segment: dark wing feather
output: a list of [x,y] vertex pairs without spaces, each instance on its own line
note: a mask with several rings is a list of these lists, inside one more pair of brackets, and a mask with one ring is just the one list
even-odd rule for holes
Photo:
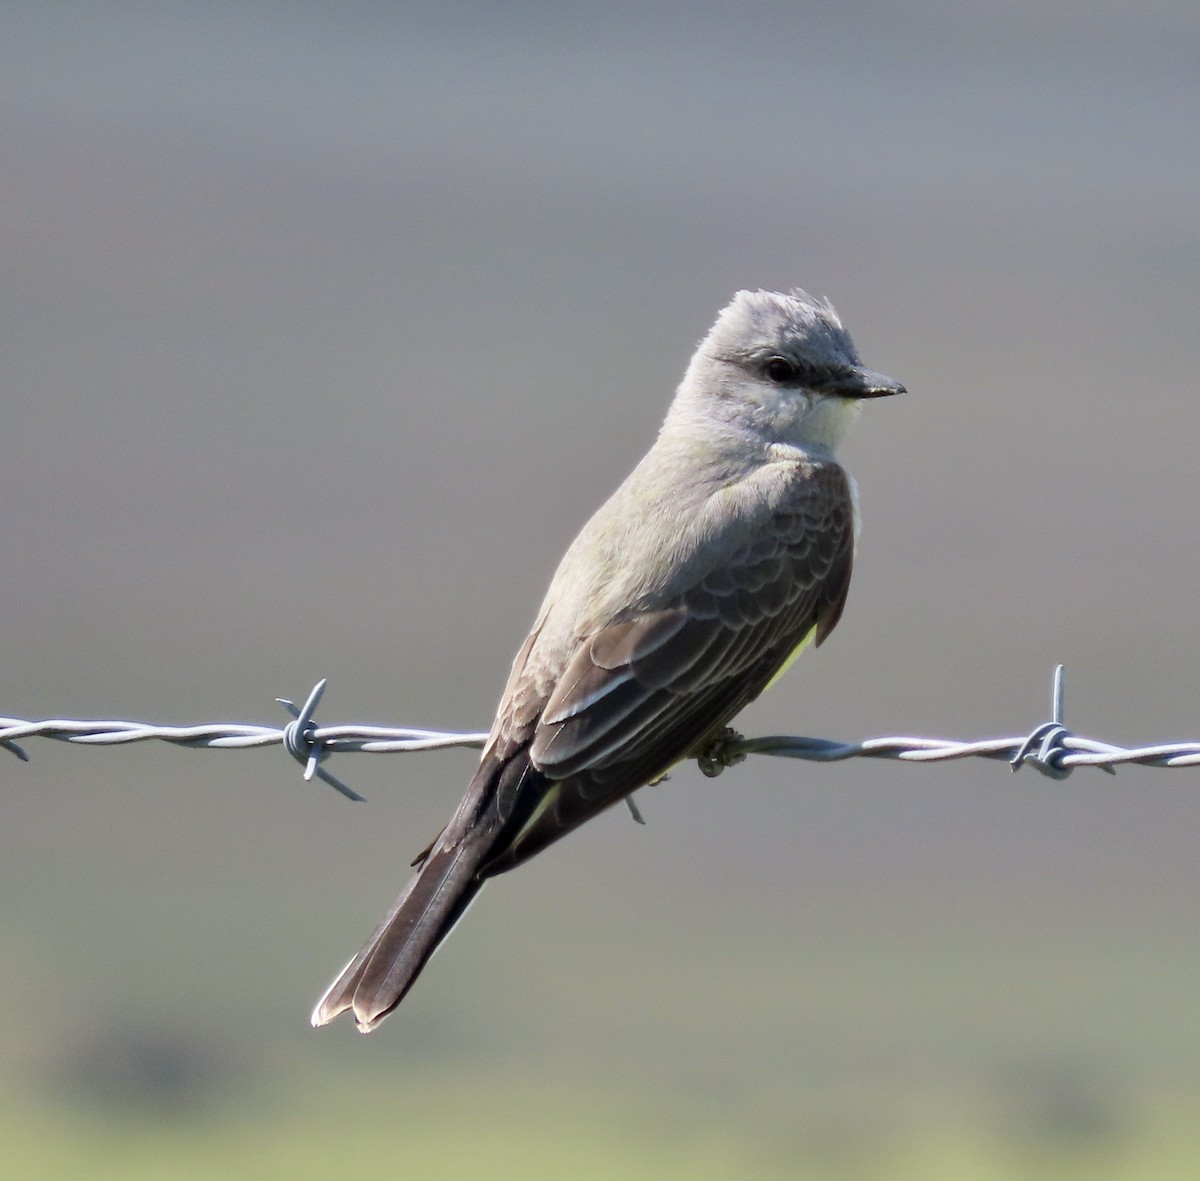
[[854,550],[853,508],[847,479],[839,467],[813,468],[784,513],[676,601],[660,610],[620,618],[583,641],[549,696],[528,748],[531,762],[554,786],[547,804],[506,850],[497,854],[483,871],[490,874],[512,867],[697,750],[762,691],[811,632],[819,645],[835,627],[846,598]]

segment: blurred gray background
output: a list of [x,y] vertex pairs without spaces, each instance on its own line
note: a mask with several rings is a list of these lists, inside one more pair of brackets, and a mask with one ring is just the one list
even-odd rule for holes
[[[736,288],[803,286],[834,300],[868,364],[906,382],[908,397],[869,406],[844,455],[859,480],[864,522],[854,588],[839,632],[741,718],[746,733],[979,737],[1018,734],[1045,718],[1054,663],[1066,662],[1068,724],[1126,744],[1200,737],[1200,638],[1196,618],[1200,330],[1200,21],[1193,3],[727,3],[705,4],[3,5],[0,50],[0,714],[280,723],[274,699],[331,679],[319,719],[482,730],[561,549],[648,445],[695,343]],[[331,768],[370,798],[352,806],[274,752],[82,749],[31,741],[31,764],[0,761],[0,1073],[57,1109],[113,1099],[203,1105],[298,1086],[339,1102],[335,1079],[487,1079],[642,1096],[653,1110],[790,1138],[797,1112],[864,1137],[919,1093],[986,1110],[999,1126],[1114,1135],[1165,1096],[1200,1096],[1200,782],[1195,771],[1083,772],[1060,784],[995,764],[814,766],[755,760],[712,782],[688,766],[640,797],[646,829],[616,809],[487,892],[397,1015],[372,1039],[306,1026],[309,1007],[382,913],[461,793],[473,755],[343,756]]]

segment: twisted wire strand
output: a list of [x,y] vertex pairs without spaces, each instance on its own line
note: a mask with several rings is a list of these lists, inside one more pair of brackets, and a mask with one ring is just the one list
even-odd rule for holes
[[[209,723],[181,726],[122,720],[84,719],[48,719],[37,722],[0,716],[0,743],[26,762],[29,756],[16,745],[33,737],[54,739],[77,745],[112,746],[155,740],[178,746],[200,748],[244,749],[284,744],[287,728],[239,723]],[[401,727],[342,724],[317,727],[308,733],[309,740],[319,742],[329,753],[346,752],[390,753],[465,747],[483,748],[487,733],[456,733]]]
[[[1007,761],[1014,771],[1028,764],[1050,778],[1063,779],[1078,767],[1097,767],[1111,773],[1124,764],[1170,768],[1200,766],[1200,741],[1171,742],[1131,748],[1072,734],[1063,723],[1063,667],[1055,669],[1052,717],[1027,735],[968,741],[914,736],[878,737],[852,743],[799,736],[767,736],[746,738],[728,729],[697,757],[703,773],[714,776],[752,754],[828,763],[860,757],[927,763],[976,758]],[[280,745],[305,767],[305,779],[319,778],[349,798],[363,799],[322,764],[329,754],[348,752],[385,753],[426,751],[485,745],[486,733],[456,733],[415,728],[345,724],[320,727],[313,716],[327,684],[323,679],[315,686],[302,708],[283,698],[277,699],[294,718],[283,727],[235,723],[210,723],[182,726],[120,720],[47,719],[39,722],[0,716],[0,746],[27,762],[28,756],[19,743],[33,737],[54,739],[78,745],[113,746],[152,740],[193,748],[240,749]]]

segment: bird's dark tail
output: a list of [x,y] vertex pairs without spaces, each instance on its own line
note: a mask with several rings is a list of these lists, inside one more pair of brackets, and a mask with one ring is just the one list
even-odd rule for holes
[[453,817],[434,843],[414,863],[418,868],[401,895],[363,949],[348,964],[319,1001],[311,1017],[313,1026],[323,1026],[345,1011],[352,1014],[360,1031],[369,1033],[400,1003],[438,946],[446,938],[480,890],[486,878],[511,866],[496,863],[541,803],[550,782],[532,767],[526,751],[521,749],[502,760],[492,751],[486,752]]
[[436,841],[396,903],[365,946],[344,969],[318,1003],[311,1017],[313,1026],[322,1026],[343,1012],[350,1010],[361,1032],[370,1032],[400,1003],[439,944],[444,940],[484,884],[478,873],[493,844],[485,832],[475,832],[454,843],[447,842],[445,833]]

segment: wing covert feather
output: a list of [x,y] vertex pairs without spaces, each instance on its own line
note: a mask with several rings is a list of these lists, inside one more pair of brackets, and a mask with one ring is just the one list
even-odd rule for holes
[[706,734],[696,732],[696,717],[705,713],[704,702],[722,703],[708,729],[724,725],[736,710],[758,695],[794,650],[814,630],[819,644],[837,623],[848,587],[854,547],[853,509],[846,477],[840,468],[818,468],[785,510],[773,516],[759,534],[737,549],[696,584],[663,609],[619,618],[582,641],[551,695],[533,736],[531,755],[534,764],[552,779],[568,778],[611,763],[615,754],[641,768],[648,757],[659,772],[689,753]]

